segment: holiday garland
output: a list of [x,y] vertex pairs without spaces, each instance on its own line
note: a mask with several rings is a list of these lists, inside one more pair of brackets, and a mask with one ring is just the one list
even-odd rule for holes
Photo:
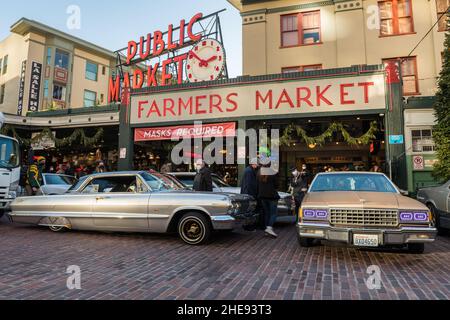
[[20,137],[14,127],[9,125],[5,125],[0,132],[6,136],[10,131],[13,137],[17,139],[22,145],[30,146],[31,144],[39,142],[42,138],[49,138],[54,141],[56,146],[59,147],[71,146],[75,143],[79,143],[85,147],[89,147],[93,146],[98,143],[103,136],[104,132],[103,128],[98,129],[95,135],[91,137],[86,136],[84,129],[75,129],[73,133],[69,136],[61,139],[56,138],[53,134],[51,129],[47,128],[45,129],[34,137],[30,139]]
[[363,135],[359,137],[352,137],[348,131],[347,131],[342,123],[338,123],[334,122],[330,126],[325,132],[318,136],[314,137],[308,136],[306,131],[300,126],[293,124],[289,125],[284,131],[283,135],[280,139],[280,145],[290,146],[292,142],[293,136],[295,134],[304,141],[305,141],[307,145],[322,146],[326,141],[331,139],[334,133],[339,132],[341,133],[345,141],[346,142],[351,145],[356,145],[361,144],[368,145],[372,140],[376,138],[375,135],[378,130],[377,122],[373,121],[371,124],[370,129]]

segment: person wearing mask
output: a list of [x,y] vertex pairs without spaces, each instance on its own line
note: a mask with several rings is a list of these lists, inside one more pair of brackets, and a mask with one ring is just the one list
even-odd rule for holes
[[[258,184],[257,177],[258,167],[259,167],[257,158],[250,159],[249,166],[245,170],[242,178],[241,185],[241,194],[246,194],[252,196],[256,201],[258,198]],[[257,222],[256,223],[256,227],[264,230],[264,225],[265,225],[263,216],[260,214]],[[258,203],[256,210],[258,213],[260,210],[260,204]]]
[[34,163],[28,167],[27,176],[26,190],[28,196],[32,196],[36,195],[40,188],[43,182],[43,173],[45,168],[46,162],[46,158],[39,156],[34,158]]
[[271,168],[271,160],[266,157],[262,157],[260,162],[261,168],[257,177],[258,185],[257,184],[258,192],[258,197],[257,197],[261,204],[262,209],[264,214],[265,234],[275,238],[279,237],[278,236],[273,229],[277,216],[277,207],[280,197],[278,193],[278,172]]
[[301,205],[304,198],[306,194],[308,186],[308,182],[310,175],[305,164],[302,166],[302,170],[303,171],[299,172],[296,167],[291,169],[292,174],[290,186],[295,203],[295,210],[296,220],[298,223],[298,216]]
[[193,190],[199,192],[212,192],[213,190],[212,179],[211,172],[209,168],[206,164],[204,160],[200,159],[196,161],[196,169],[197,173],[194,179]]

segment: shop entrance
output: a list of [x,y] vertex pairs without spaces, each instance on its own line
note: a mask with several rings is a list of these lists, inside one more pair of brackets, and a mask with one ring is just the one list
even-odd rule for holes
[[[290,169],[295,167],[300,170],[303,164],[307,165],[309,171],[313,174],[328,171],[366,171],[373,170],[375,166],[386,173],[386,163],[384,115],[373,115],[321,118],[288,119],[264,121],[253,121],[248,123],[247,127],[270,129],[279,129],[281,138],[280,155],[280,181],[282,189],[287,190],[290,176]],[[324,140],[322,144],[317,143],[321,136]],[[373,138],[367,138],[372,132]]]

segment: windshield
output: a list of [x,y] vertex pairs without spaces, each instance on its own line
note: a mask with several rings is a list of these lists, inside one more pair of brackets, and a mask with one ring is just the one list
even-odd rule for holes
[[77,180],[73,177],[61,175],[44,175],[45,177],[45,181],[46,185],[73,185],[76,181]]
[[230,188],[231,186],[225,182],[219,177],[215,175],[213,175],[212,178],[213,182],[217,185],[218,188]]
[[0,137],[0,168],[7,168],[9,169],[18,167],[20,164],[19,154],[20,150],[19,149],[19,145],[17,141],[4,137]]
[[183,187],[176,184],[172,180],[161,174],[156,173],[152,173],[152,174],[145,172],[143,172],[139,175],[143,178],[153,191],[177,190],[181,190],[184,188]]
[[336,191],[347,192],[351,191],[368,192],[397,193],[397,191],[391,182],[384,175],[378,174],[325,174],[323,175],[319,175],[314,181],[309,192],[325,192]]
[[80,178],[76,183],[72,185],[73,186],[69,188],[67,192],[69,192],[74,191],[79,189],[84,182],[88,177],[89,176],[84,176]]

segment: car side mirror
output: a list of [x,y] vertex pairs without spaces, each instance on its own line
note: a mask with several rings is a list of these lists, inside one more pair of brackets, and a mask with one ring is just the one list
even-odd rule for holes
[[409,196],[409,192],[405,190],[400,190],[400,193],[404,196]]

